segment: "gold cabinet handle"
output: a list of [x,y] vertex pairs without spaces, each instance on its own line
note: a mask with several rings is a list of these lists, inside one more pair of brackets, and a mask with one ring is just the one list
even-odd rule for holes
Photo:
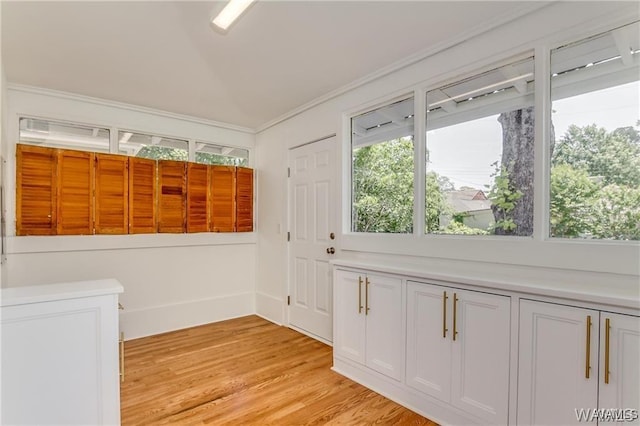
[[121,332],[120,335],[119,343],[120,361],[120,382],[124,382],[125,373],[124,358],[124,332]]
[[605,384],[609,384],[609,377],[610,373],[609,369],[610,365],[610,331],[611,327],[609,317],[605,321],[605,357],[604,378]]
[[363,308],[362,303],[362,279],[359,275],[358,280],[358,311],[359,315],[361,313]]
[[369,301],[369,286],[370,282],[368,277],[365,277],[365,315],[368,315],[369,310],[370,312]]
[[459,299],[457,297],[457,293],[454,293],[453,308],[453,341],[456,341],[456,337],[458,333],[457,328],[457,303]]
[[443,294],[443,338],[446,338],[446,334],[448,330],[446,327],[446,309],[448,296],[446,291],[444,291]]
[[589,315],[587,316],[586,331],[586,359],[585,372],[585,376],[588,380],[590,377],[590,354],[591,350],[590,346],[591,342],[591,331],[592,323],[591,316]]

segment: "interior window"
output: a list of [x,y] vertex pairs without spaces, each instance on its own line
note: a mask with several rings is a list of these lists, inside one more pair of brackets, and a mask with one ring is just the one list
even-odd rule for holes
[[388,233],[411,233],[413,229],[414,168],[414,98],[408,98],[352,118],[351,123],[352,137],[351,141],[352,159],[352,231],[357,232]]
[[188,161],[188,156],[189,146],[188,141],[169,138],[126,131],[118,131],[118,145],[119,153],[131,156],[160,160],[165,160]]
[[196,142],[195,162],[203,164],[220,165],[247,166],[249,153],[246,149],[224,146],[200,142]]
[[425,232],[433,234],[499,235],[530,236],[533,230],[533,178],[534,156],[534,57],[527,57],[427,92],[426,137],[426,167]]
[[551,52],[551,88],[552,108],[549,224],[551,237],[632,240],[640,240],[640,132],[639,84],[640,68],[640,24],[636,22],[596,36],[557,48]]
[[19,123],[19,134],[20,142],[32,145],[96,152],[108,153],[110,148],[109,140],[110,136],[109,130],[104,128],[74,125],[47,120],[31,118],[20,118]]

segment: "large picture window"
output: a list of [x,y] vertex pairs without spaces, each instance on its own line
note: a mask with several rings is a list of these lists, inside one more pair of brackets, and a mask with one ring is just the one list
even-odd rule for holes
[[408,98],[352,118],[351,122],[352,174],[352,231],[357,232],[384,233],[411,233],[413,229],[414,171],[414,98]]
[[472,77],[429,91],[426,98],[427,106],[426,123],[425,232],[435,234],[454,234],[531,236],[533,229],[533,199],[534,131],[535,117],[533,104],[534,76],[534,58],[530,57],[508,63]]
[[555,49],[551,54],[551,86],[552,110],[549,225],[551,237],[627,240],[640,240],[640,117],[639,98],[640,54],[640,23],[635,23]]

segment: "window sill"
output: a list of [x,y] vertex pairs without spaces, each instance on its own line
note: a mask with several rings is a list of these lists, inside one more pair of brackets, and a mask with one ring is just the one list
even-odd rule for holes
[[120,235],[95,235],[73,236],[12,236],[6,238],[7,255],[32,253],[63,252],[98,250],[136,249],[149,248],[178,247],[247,244],[255,244],[256,237],[254,232],[243,232],[241,233],[203,233],[181,234],[166,234],[162,233],[152,234]]

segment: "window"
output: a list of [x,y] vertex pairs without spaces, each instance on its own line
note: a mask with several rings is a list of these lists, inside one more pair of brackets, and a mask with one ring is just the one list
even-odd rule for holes
[[640,23],[635,23],[583,40],[557,48],[551,52],[551,87],[552,109],[549,226],[551,237],[640,240],[640,120],[639,95],[640,55]]
[[388,233],[411,233],[413,228],[414,172],[414,98],[408,98],[352,118],[351,122],[352,176],[352,231],[357,232]]
[[199,142],[196,142],[195,155],[195,162],[197,163],[213,165],[223,165],[246,166],[248,165],[248,150]]
[[425,232],[433,234],[501,235],[532,236],[533,223],[534,111],[533,102],[534,80],[534,65],[532,56],[500,66],[478,75],[429,91],[426,98],[427,108],[426,121]]
[[160,160],[188,161],[189,145],[188,141],[125,131],[118,131],[118,145],[119,153],[130,156]]
[[102,128],[63,123],[47,120],[31,118],[20,118],[19,123],[19,137],[21,143],[39,146],[58,148],[81,150],[86,151],[108,153],[110,149],[110,133],[108,129]]

